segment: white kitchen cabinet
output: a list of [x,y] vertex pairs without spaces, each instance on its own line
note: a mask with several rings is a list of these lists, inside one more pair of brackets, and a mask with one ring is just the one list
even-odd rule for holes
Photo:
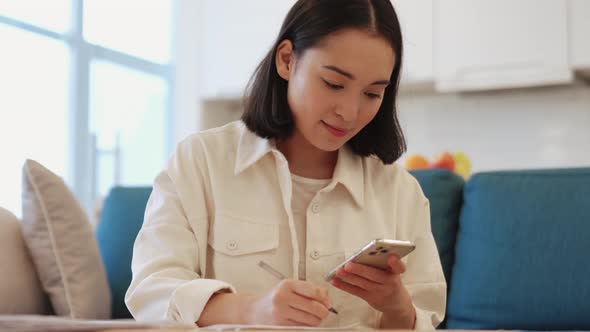
[[567,4],[566,0],[445,0],[434,2],[434,48],[435,88],[440,91],[461,91],[519,87],[565,83],[572,81],[573,75],[569,66],[568,53]]
[[398,16],[402,30],[404,45],[404,51],[403,68],[401,85],[411,85],[434,81],[433,62],[433,30],[433,16],[433,0],[391,0]]
[[569,14],[568,18],[569,22],[570,44],[570,62],[572,66],[577,69],[590,69],[590,1],[586,0],[569,0],[568,6]]
[[234,98],[241,97],[248,82],[256,67],[272,45],[280,30],[282,21],[296,0],[199,0],[201,3],[199,41],[200,52],[199,69],[201,97],[205,99]]

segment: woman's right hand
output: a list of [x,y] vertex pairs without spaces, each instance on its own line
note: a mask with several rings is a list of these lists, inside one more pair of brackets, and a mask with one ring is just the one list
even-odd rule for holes
[[278,285],[267,294],[253,299],[252,305],[250,306],[247,314],[250,324],[301,326],[319,326],[322,322],[329,314],[328,309],[333,305],[326,289],[317,286],[312,283],[305,281],[287,279],[281,281]]

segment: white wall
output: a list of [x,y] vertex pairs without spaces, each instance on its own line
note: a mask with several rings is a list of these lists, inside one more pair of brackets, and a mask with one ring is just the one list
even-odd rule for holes
[[174,144],[201,128],[199,120],[200,108],[200,101],[198,97],[198,91],[200,90],[199,81],[201,53],[200,42],[203,33],[200,23],[200,14],[201,1],[185,0],[178,0],[174,3],[176,7],[174,11],[175,15],[173,36],[175,72],[172,121],[173,135],[172,139]]
[[472,161],[474,171],[506,169],[590,166],[590,86],[578,85],[571,86],[499,91],[495,92],[460,94],[421,94],[401,96],[398,103],[403,128],[407,137],[409,153],[421,153],[430,158],[445,149],[452,151],[464,151]]

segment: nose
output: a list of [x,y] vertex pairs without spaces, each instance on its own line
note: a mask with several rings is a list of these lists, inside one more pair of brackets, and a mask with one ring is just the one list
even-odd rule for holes
[[355,122],[358,116],[360,109],[360,101],[361,101],[359,97],[351,94],[345,98],[343,98],[341,103],[337,106],[336,112],[345,122],[350,123]]

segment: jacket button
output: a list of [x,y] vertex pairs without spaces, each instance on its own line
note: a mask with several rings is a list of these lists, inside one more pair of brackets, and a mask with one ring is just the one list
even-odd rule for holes
[[230,250],[236,250],[238,246],[236,241],[234,240],[232,240],[227,243],[227,248]]
[[319,204],[315,203],[312,206],[312,212],[316,214],[319,213],[320,208]]
[[310,257],[315,260],[319,259],[320,255],[319,251],[315,250],[310,253]]

